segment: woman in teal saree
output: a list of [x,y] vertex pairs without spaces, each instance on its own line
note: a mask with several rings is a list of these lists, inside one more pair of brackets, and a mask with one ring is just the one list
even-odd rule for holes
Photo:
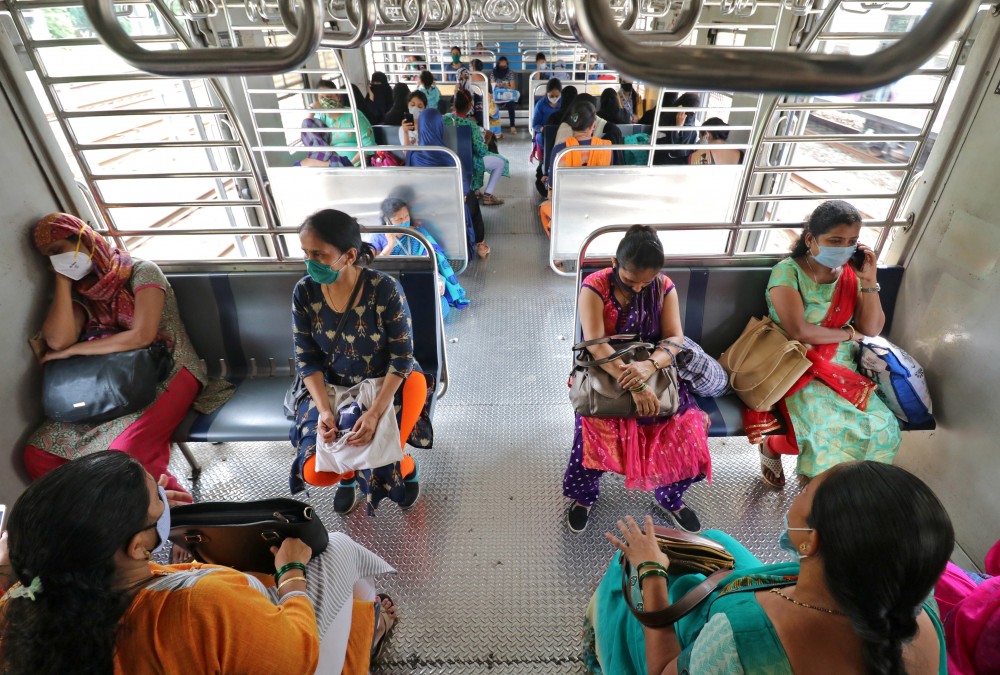
[[944,508],[926,485],[903,469],[871,461],[841,464],[817,477],[794,499],[780,543],[799,561],[763,566],[735,540],[721,532],[705,533],[722,544],[735,556],[736,568],[709,598],[671,627],[645,629],[628,610],[622,594],[620,556],[626,556],[634,569],[640,569],[642,601],[646,612],[664,608],[705,579],[701,574],[661,576],[658,566],[669,567],[669,560],[658,548],[648,516],[644,531],[630,517],[618,523],[622,536],[605,535],[620,549],[590,603],[585,624],[585,658],[591,672],[611,675],[692,673],[797,675],[813,673],[947,674],[942,627],[931,594],[955,544],[952,526]]

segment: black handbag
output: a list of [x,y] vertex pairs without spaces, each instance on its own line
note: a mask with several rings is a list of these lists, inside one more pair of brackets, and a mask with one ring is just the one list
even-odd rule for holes
[[72,357],[45,363],[43,373],[43,408],[47,417],[60,422],[99,424],[140,410],[153,403],[157,394],[157,384],[168,376],[173,367],[173,358],[165,344],[158,342],[146,348],[109,354]]
[[189,552],[197,561],[231,567],[241,571],[271,574],[275,572],[274,556],[270,551],[271,546],[279,546],[285,538],[298,538],[311,547],[314,557],[325,551],[329,542],[328,533],[310,505],[289,498],[276,498],[250,502],[207,502],[177,506],[171,509],[171,542]]

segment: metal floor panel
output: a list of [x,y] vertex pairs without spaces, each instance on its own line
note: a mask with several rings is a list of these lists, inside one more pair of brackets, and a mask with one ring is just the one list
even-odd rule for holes
[[[639,518],[651,511],[651,495],[624,490],[622,476],[606,475],[587,531],[577,536],[567,531],[561,485],[574,423],[566,394],[573,307],[573,281],[553,274],[547,266],[547,241],[540,230],[527,142],[512,143],[508,138],[501,147],[511,159],[512,176],[502,182],[498,193],[507,200],[504,206],[484,208],[491,258],[473,262],[460,279],[473,303],[467,310],[449,315],[447,329],[451,384],[435,413],[435,448],[417,455],[421,462],[422,497],[413,510],[405,514],[389,502],[370,519],[361,508],[346,518],[332,510],[333,488],[315,488],[304,499],[313,503],[328,529],[344,531],[398,568],[400,574],[379,584],[399,604],[402,618],[382,657],[382,673],[518,675],[532,673],[577,674],[586,672],[579,658],[580,627],[589,598],[605,570],[613,551],[601,534],[627,513]],[[693,486],[687,497],[705,526],[731,532],[767,563],[782,559],[777,543],[782,517],[799,486],[793,477],[783,493],[766,488],[760,481],[756,450],[742,438],[710,439],[714,465],[714,483]],[[205,471],[192,489],[198,500],[243,500],[287,495],[287,472],[293,453],[288,443],[236,443],[219,445],[191,444]],[[187,485],[188,468],[178,452],[170,467]],[[656,522],[671,524],[656,512]]]

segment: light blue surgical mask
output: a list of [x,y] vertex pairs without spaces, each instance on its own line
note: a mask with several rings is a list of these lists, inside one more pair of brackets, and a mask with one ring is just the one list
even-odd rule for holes
[[779,538],[779,547],[790,554],[796,561],[809,557],[801,553],[794,545],[791,541],[789,534],[790,531],[813,531],[813,528],[791,528],[789,525],[787,512],[784,517],[784,530]]
[[164,548],[169,540],[171,525],[170,509],[165,490],[162,486],[158,486],[158,491],[160,498],[163,503],[164,509],[155,526],[159,541],[158,545],[154,548],[152,552],[157,552]]
[[398,224],[393,224],[394,226],[401,227],[410,227],[411,223],[410,219]]
[[819,253],[813,256],[815,261],[821,265],[834,269],[844,266],[850,259],[857,249],[857,245],[842,247],[819,246]]

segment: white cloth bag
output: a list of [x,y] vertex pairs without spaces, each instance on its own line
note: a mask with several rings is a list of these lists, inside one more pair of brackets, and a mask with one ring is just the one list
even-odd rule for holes
[[[317,471],[341,473],[365,469],[373,469],[401,461],[403,457],[398,426],[393,406],[389,405],[380,419],[371,442],[363,446],[348,445],[348,440],[354,435],[350,430],[339,432],[332,442],[328,444],[318,437],[316,449],[316,467]],[[383,382],[383,378],[365,380],[350,388],[329,385],[327,389],[332,409],[339,419],[339,411],[344,406],[356,402],[365,410],[370,410]]]

